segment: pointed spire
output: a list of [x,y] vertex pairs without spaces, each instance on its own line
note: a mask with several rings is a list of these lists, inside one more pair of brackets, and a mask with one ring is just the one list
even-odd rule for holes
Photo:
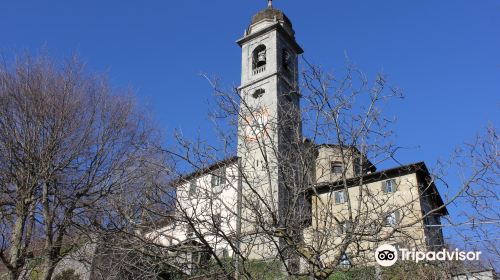
[[272,8],[273,7],[272,4],[272,0],[268,0],[268,8]]

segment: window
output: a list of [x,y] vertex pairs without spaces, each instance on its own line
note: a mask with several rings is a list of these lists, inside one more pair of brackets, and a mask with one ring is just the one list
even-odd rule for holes
[[196,181],[195,179],[190,181],[189,192],[189,197],[191,197],[195,195],[197,191],[197,186]]
[[362,175],[361,159],[357,158],[354,163],[354,172],[356,176]]
[[[210,254],[202,248],[200,247],[195,247],[195,251],[187,254],[191,257],[191,264],[189,264],[189,267],[191,271],[190,273],[193,275],[198,273],[200,269],[201,269],[205,268],[208,264],[210,258]],[[166,278],[164,279],[168,279],[170,278]]]
[[212,174],[211,178],[211,182],[212,188],[214,193],[220,193],[222,190],[223,185],[225,184],[226,178],[226,169],[225,167],[218,170]]
[[385,222],[385,224],[388,226],[394,226],[398,223],[400,218],[399,211],[396,211],[391,213],[386,217]]
[[191,263],[192,261],[191,268],[191,273],[193,274],[197,273],[198,269],[200,268],[201,260],[201,252],[192,252],[191,255]]
[[254,70],[265,66],[267,62],[266,53],[266,46],[264,45],[260,45],[256,47],[253,52],[253,61],[252,66]]
[[346,192],[344,191],[337,191],[334,193],[335,197],[335,203],[337,204],[341,204],[345,203],[347,198],[346,196]]
[[213,174],[212,177],[212,186],[213,188],[217,187],[221,185],[221,179],[219,175],[220,174]]
[[383,182],[383,192],[386,193],[394,193],[396,191],[397,187],[395,180],[391,179]]
[[289,72],[293,71],[292,70],[292,58],[290,53],[287,49],[283,49],[282,56],[282,63],[283,69]]
[[331,165],[331,170],[332,174],[342,174],[343,172],[343,164],[340,162],[332,162]]
[[349,258],[346,254],[343,254],[341,258],[339,263],[342,268],[347,269],[351,268],[352,264]]
[[252,95],[252,97],[256,99],[262,97],[264,95],[265,91],[264,89],[257,89]]

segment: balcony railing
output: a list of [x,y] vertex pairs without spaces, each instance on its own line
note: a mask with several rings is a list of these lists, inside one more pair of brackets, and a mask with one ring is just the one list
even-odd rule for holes
[[266,71],[266,65],[262,65],[264,66],[261,66],[257,68],[256,67],[253,71],[253,75],[256,75],[262,73]]

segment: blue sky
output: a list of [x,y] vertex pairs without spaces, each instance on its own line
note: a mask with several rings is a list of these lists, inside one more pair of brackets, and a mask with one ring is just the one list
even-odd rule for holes
[[[390,112],[399,117],[396,129],[398,145],[412,148],[401,152],[399,158],[406,163],[424,160],[431,165],[439,158],[446,158],[456,145],[472,137],[489,123],[498,126],[500,103],[500,0],[420,0],[416,1],[388,0],[373,1],[361,0],[338,1],[326,0],[292,1],[275,0],[275,7],[282,9],[293,22],[298,41],[305,50],[305,56],[310,62],[322,65],[325,70],[340,69],[345,66],[344,53],[372,78],[380,70],[387,74],[391,83],[405,89],[405,101],[395,103]],[[179,127],[188,136],[193,136],[199,131],[210,136],[210,127],[207,122],[208,102],[211,98],[211,86],[198,74],[207,73],[222,77],[227,86],[238,85],[240,76],[240,49],[234,42],[241,37],[253,14],[266,6],[266,0],[168,1],[153,0],[145,1],[92,0],[68,1],[25,0],[21,1],[2,1],[0,8],[0,50],[8,57],[16,52],[27,50],[34,52],[45,45],[51,55],[60,58],[77,51],[93,71],[107,72],[114,87],[134,87],[143,102],[149,106],[165,133]]]
[[[398,116],[397,141],[403,146],[420,148],[403,152],[400,157],[406,162],[425,160],[431,162],[451,151],[452,147],[471,137],[490,122],[498,125],[500,97],[500,1],[494,0],[357,1],[340,1],[323,0],[309,1],[289,1],[275,0],[275,6],[283,10],[293,21],[299,42],[305,50],[305,57],[313,63],[322,65],[326,70],[340,69],[345,66],[344,53],[372,78],[379,70],[388,75],[390,82],[405,89],[406,99],[391,109]],[[0,11],[1,38],[0,49],[6,55],[25,49],[33,51],[45,45],[52,56],[63,57],[77,51],[93,70],[107,72],[114,86],[135,88],[143,101],[150,105],[158,122],[166,132],[179,127],[188,135],[209,129],[206,122],[207,102],[211,97],[210,85],[198,74],[207,73],[222,77],[226,86],[238,85],[240,76],[240,49],[234,42],[242,35],[253,14],[266,6],[265,0],[169,1],[96,1],[3,1]]]

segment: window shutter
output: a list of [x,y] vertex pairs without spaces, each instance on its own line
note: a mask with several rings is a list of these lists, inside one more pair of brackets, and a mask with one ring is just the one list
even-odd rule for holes
[[221,185],[227,184],[226,183],[226,167],[223,167],[220,171],[221,181],[220,179]]
[[395,215],[396,223],[400,223],[400,218],[401,220],[400,215],[400,210],[396,210],[395,213]]
[[386,181],[383,181],[382,184],[382,191],[383,193],[387,193],[387,185]]
[[341,198],[342,193],[341,191],[337,191],[336,193],[335,191],[335,202],[336,204],[340,204],[342,203]]
[[217,176],[215,173],[211,175],[211,185],[213,189],[216,185],[216,181],[217,177],[215,176]]
[[397,211],[391,212],[385,217],[384,225],[385,224],[387,226],[393,226],[398,223],[398,213],[399,211],[395,210]]
[[194,195],[197,191],[196,179],[195,181],[195,179],[190,181],[189,192],[189,196],[190,196]]
[[340,235],[344,234],[344,223],[339,223],[338,228],[338,234]]

